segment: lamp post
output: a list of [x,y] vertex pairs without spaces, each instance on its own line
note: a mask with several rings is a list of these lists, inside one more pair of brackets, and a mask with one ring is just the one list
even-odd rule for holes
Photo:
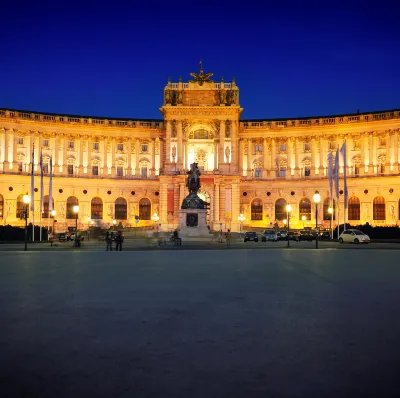
[[304,214],[302,217],[303,225],[303,230],[304,228],[304,223],[306,219],[306,217]]
[[116,221],[114,218],[112,221],[114,232],[115,230],[116,225]]
[[332,221],[333,215],[333,208],[331,207],[328,208],[328,212],[330,215],[330,227],[331,239],[333,239]]
[[316,214],[316,249],[318,249],[318,205],[319,203],[321,198],[319,193],[317,191],[313,196],[313,200],[315,204]]
[[25,227],[25,242],[24,251],[27,251],[27,226],[28,212],[28,208],[30,201],[30,196],[26,194],[26,195],[23,196],[24,207],[24,211]]
[[238,220],[240,223],[240,232],[239,236],[240,234],[239,238],[241,239],[242,233],[242,225],[246,218],[245,217],[243,213],[240,213],[239,217],[238,215]]
[[157,213],[153,213],[155,214],[152,217],[152,219],[154,223],[154,231],[157,232],[158,232],[157,223],[159,221],[159,217]]
[[52,232],[54,236],[55,230],[55,222],[56,210],[52,210],[51,213],[51,215],[53,219]]
[[73,211],[76,215],[76,224],[75,235],[74,246],[78,246],[77,241],[78,243],[78,219],[79,207],[80,206],[76,205],[74,206],[73,207]]
[[87,218],[88,224],[88,231],[90,227],[90,225],[91,217],[88,216]]
[[287,247],[290,247],[289,235],[290,223],[290,212],[292,211],[292,207],[289,203],[287,206],[286,204],[287,220]]

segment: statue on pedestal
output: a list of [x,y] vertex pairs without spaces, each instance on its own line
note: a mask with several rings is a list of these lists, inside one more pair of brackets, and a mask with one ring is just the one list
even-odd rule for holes
[[181,208],[184,209],[206,209],[206,204],[197,194],[197,193],[201,187],[200,182],[200,177],[201,173],[198,167],[198,163],[193,163],[190,165],[190,169],[187,173],[188,177],[187,178],[186,186],[189,192],[188,196],[184,199]]

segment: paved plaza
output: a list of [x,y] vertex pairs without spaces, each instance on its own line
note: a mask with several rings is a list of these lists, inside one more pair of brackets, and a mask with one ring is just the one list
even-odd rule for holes
[[351,246],[351,250],[253,250],[249,249],[132,251],[118,253],[87,251],[15,252],[2,250],[0,264],[0,397],[9,397],[202,397],[389,397],[398,395],[400,362],[400,263],[397,250],[374,250]]

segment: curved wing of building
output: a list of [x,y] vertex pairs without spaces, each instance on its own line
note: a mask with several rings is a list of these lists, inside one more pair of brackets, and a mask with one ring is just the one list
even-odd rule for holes
[[[238,231],[241,223],[254,227],[280,226],[286,217],[286,205],[291,204],[290,224],[294,228],[314,226],[328,227],[332,219],[328,208],[334,206],[334,224],[345,220],[352,224],[398,225],[400,205],[399,146],[400,110],[332,116],[270,120],[241,120],[239,89],[235,82],[214,82],[210,80],[211,74],[196,74],[194,81],[173,83],[169,82],[164,89],[164,103],[160,109],[163,118],[158,120],[124,119],[64,115],[4,109],[0,110],[0,224],[22,225],[23,195],[31,191],[32,156],[34,152],[35,195],[34,200],[35,223],[40,217],[40,152],[43,158],[44,188],[44,225],[50,221],[48,201],[50,162],[52,158],[53,188],[52,192],[58,232],[75,227],[76,217],[82,229],[92,225],[107,227],[115,220],[125,226],[152,226],[157,214],[161,229],[174,229],[178,224],[180,204],[186,195],[185,178],[191,163],[197,162],[202,173],[200,197],[209,203],[207,221],[211,229],[228,229]],[[331,153],[335,164],[337,149],[344,147],[346,152],[346,165],[339,156],[339,199],[331,202],[328,175],[328,158]],[[319,219],[315,220],[313,195],[317,190],[321,196]],[[348,201],[343,194],[343,175],[347,175]],[[80,210],[77,216],[72,209],[77,203]]]

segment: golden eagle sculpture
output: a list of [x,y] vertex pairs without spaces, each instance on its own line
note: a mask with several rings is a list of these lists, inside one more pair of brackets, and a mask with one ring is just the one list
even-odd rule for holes
[[197,81],[198,82],[200,86],[202,86],[204,82],[209,82],[211,77],[213,76],[213,73],[208,73],[204,74],[204,70],[202,68],[202,59],[199,64],[199,68],[200,70],[198,74],[193,72],[189,74],[191,75],[190,76],[194,77],[195,81]]

